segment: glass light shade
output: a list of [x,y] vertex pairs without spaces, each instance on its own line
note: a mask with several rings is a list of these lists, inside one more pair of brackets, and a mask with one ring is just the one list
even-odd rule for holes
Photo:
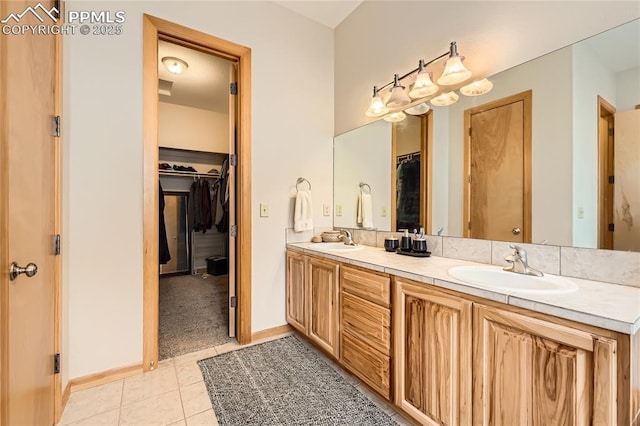
[[432,73],[423,71],[418,73],[416,81],[412,89],[409,93],[409,96],[414,99],[430,96],[438,90],[438,86],[433,83],[431,79],[432,77]]
[[412,101],[407,94],[404,86],[397,85],[397,86],[394,85],[391,89],[390,95],[387,101],[386,106],[391,109],[396,108],[402,107],[410,103]]
[[421,115],[429,111],[429,107],[426,102],[419,104],[405,110],[406,113],[412,115]]
[[445,85],[453,85],[464,81],[471,77],[472,72],[465,67],[462,62],[465,57],[457,55],[459,56],[453,56],[448,59],[445,64],[445,69],[442,74],[438,80],[438,84]]
[[484,79],[477,81],[462,87],[459,89],[462,94],[466,96],[477,96],[485,94],[492,90],[494,84],[485,78]]
[[384,103],[379,95],[373,96],[368,110],[365,112],[366,116],[373,117],[378,117],[386,114],[389,110]]
[[179,74],[188,68],[188,64],[184,60],[174,57],[162,57],[162,63],[164,64],[168,71],[174,74]]
[[453,104],[458,101],[459,97],[455,92],[451,91],[451,92],[444,93],[430,100],[431,104],[435,106],[447,106]]
[[384,117],[383,119],[388,122],[399,122],[403,121],[406,117],[406,115],[401,111],[397,112],[395,112]]

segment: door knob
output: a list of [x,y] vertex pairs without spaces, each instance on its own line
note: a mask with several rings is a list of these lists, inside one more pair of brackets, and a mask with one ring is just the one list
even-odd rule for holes
[[12,262],[10,266],[9,272],[10,280],[12,281],[16,279],[20,274],[24,274],[28,277],[32,277],[37,274],[38,269],[37,265],[33,263],[29,263],[26,267],[20,267],[16,262]]
[[515,235],[519,235],[521,233],[521,229],[517,227],[512,229],[512,233]]

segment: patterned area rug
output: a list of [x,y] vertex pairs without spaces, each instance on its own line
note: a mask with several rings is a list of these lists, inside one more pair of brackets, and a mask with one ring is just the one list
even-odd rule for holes
[[159,359],[165,359],[223,344],[232,341],[228,336],[228,276],[183,275],[160,279],[159,304]]
[[352,425],[396,425],[394,421],[328,365],[321,356],[293,335],[281,339],[257,345],[203,360],[198,362],[220,426],[257,425],[315,425],[319,426]]

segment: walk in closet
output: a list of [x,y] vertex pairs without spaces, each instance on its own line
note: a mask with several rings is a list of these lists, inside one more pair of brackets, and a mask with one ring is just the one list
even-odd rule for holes
[[233,294],[235,283],[230,281],[229,267],[234,261],[230,252],[229,227],[234,209],[231,205],[234,191],[233,173],[229,172],[234,103],[230,93],[230,82],[234,74],[234,63],[213,55],[161,40],[158,46],[159,88],[158,121],[158,169],[160,189],[159,206],[159,358],[165,359],[229,342],[235,330],[235,324],[229,313],[229,294]]

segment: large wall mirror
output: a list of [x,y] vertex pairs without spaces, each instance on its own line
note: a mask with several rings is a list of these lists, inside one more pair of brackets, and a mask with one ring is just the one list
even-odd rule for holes
[[[425,227],[430,234],[594,248],[640,251],[640,19],[631,22],[489,77],[494,84],[492,92],[476,97],[461,96],[459,102],[446,107],[433,107],[423,116],[411,116],[398,124],[380,120],[338,136],[334,139],[334,226],[339,227],[385,230]],[[374,216],[363,224],[362,209]]]

